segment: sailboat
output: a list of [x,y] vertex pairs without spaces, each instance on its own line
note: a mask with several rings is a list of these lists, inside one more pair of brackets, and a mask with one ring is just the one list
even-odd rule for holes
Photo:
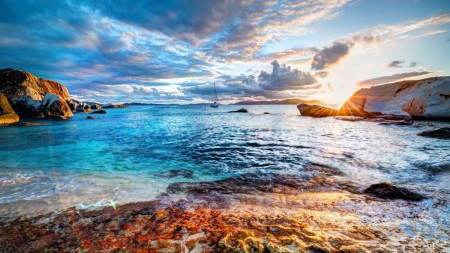
[[214,83],[214,89],[215,99],[214,103],[209,106],[212,108],[218,108],[219,106],[217,95],[217,94],[215,86],[215,81]]

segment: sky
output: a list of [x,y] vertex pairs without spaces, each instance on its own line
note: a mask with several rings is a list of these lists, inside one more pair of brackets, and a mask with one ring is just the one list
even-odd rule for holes
[[391,82],[450,75],[450,0],[277,0],[266,1],[252,0],[168,0],[162,1],[140,0],[94,0],[0,0],[0,69],[11,68],[28,71],[39,77],[57,81],[66,86],[74,99],[104,103],[136,102],[151,103],[196,103],[211,102],[214,98],[214,83],[221,103],[231,103],[244,100],[268,100],[294,98],[309,100],[317,99],[327,103],[342,103],[359,89]]

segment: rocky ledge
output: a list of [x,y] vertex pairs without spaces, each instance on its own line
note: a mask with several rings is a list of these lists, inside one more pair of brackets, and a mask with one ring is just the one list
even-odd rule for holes
[[377,118],[387,120],[399,120],[405,122],[411,121],[412,118],[421,119],[427,119],[450,120],[450,77],[435,77],[419,80],[404,81],[375,86],[361,89],[351,96],[342,107],[338,110],[316,105],[301,104],[297,106],[302,116],[322,117],[337,116],[356,116],[366,118]]
[[[442,215],[449,210],[447,202],[430,199],[426,201],[415,201],[419,195],[403,188],[397,188],[389,184],[368,187],[362,183],[344,181],[342,171],[318,164],[308,164],[301,176],[276,174],[247,174],[213,182],[188,182],[171,184],[166,192],[153,201],[113,205],[96,209],[84,210],[75,207],[59,212],[30,217],[0,218],[0,251],[5,252],[210,252],[361,252],[439,252],[450,247],[446,227],[435,225],[442,221]],[[181,176],[189,172],[169,171],[164,177]],[[418,222],[426,233],[416,231]],[[415,202],[402,200],[411,195]],[[400,227],[395,221],[402,222]],[[181,194],[185,197],[177,198]]]

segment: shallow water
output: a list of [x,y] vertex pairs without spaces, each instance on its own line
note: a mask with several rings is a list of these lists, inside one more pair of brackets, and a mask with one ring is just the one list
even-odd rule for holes
[[222,106],[217,109],[201,106],[172,106],[136,106],[129,109],[110,109],[106,115],[94,115],[96,120],[86,120],[87,114],[75,114],[72,120],[64,121],[45,121],[46,125],[31,127],[0,127],[0,215],[9,215],[50,211],[58,208],[74,206],[84,207],[140,201],[153,199],[165,192],[168,185],[174,182],[212,181],[246,173],[275,173],[301,175],[306,165],[312,162],[323,164],[344,172],[349,181],[354,181],[367,186],[381,181],[408,187],[419,192],[448,197],[450,193],[450,141],[416,136],[419,132],[450,125],[445,122],[420,121],[411,126],[384,126],[371,122],[351,122],[328,118],[300,117],[296,106],[244,106],[251,112],[247,114],[227,113],[242,106]]

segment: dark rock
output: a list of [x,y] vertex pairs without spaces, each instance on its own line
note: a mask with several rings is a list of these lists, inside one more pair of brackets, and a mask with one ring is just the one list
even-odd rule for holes
[[90,120],[96,119],[92,116],[89,116],[85,119],[92,119]]
[[97,104],[93,104],[95,105],[91,105],[91,109],[98,110],[99,110],[103,108],[99,105]]
[[241,108],[241,109],[234,111],[229,111],[229,113],[248,113],[248,110],[244,108]]
[[104,110],[99,110],[91,112],[93,114],[104,114],[108,113]]
[[269,112],[265,112],[262,114],[271,114]]
[[181,177],[186,178],[192,178],[194,173],[192,170],[184,169],[177,170],[173,169],[166,172],[164,172],[157,174],[158,177],[167,178]]
[[417,134],[420,136],[426,137],[430,137],[444,139],[450,139],[450,128],[446,127],[445,128],[441,128],[436,130],[427,131]]
[[69,106],[69,107],[72,111],[76,111],[76,109],[77,105],[79,104],[73,101],[72,101],[68,104]]
[[367,194],[380,198],[385,199],[400,199],[412,201],[420,201],[426,198],[405,188],[400,188],[388,183],[377,183],[379,184],[374,184],[364,190],[364,193]]
[[131,107],[119,104],[112,104],[110,105],[102,107],[105,108],[129,108]]

